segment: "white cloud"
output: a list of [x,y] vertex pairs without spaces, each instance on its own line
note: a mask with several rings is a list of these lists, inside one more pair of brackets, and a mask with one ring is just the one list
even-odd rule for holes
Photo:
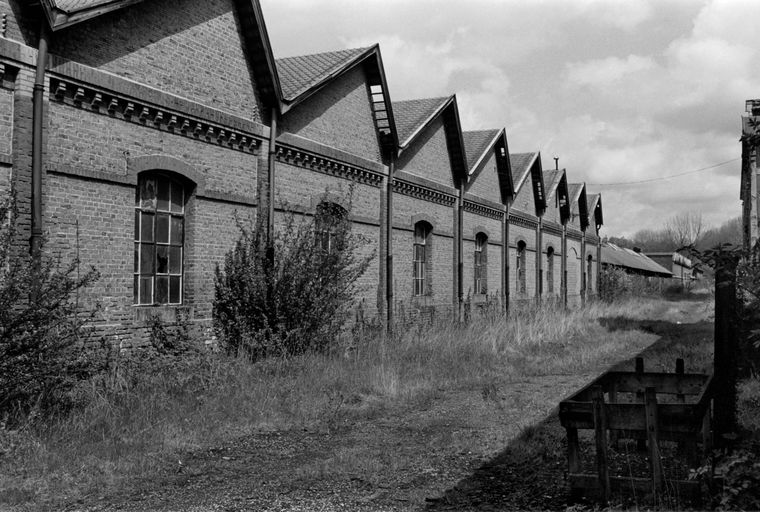
[[629,79],[631,75],[645,71],[652,71],[656,65],[651,57],[645,57],[637,55],[630,55],[625,58],[611,57],[578,63],[571,63],[567,65],[566,74],[566,79],[573,83],[580,85],[589,85],[600,88],[608,87],[624,79]]

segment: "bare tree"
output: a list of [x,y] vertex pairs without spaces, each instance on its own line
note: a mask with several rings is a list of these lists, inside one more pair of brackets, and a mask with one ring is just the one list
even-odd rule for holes
[[666,222],[665,231],[672,244],[674,249],[696,244],[698,243],[703,232],[703,225],[702,214],[699,212],[692,211],[673,216]]

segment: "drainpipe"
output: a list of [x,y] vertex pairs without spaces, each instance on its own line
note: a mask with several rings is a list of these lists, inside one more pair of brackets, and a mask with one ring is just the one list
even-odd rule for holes
[[601,283],[601,270],[602,266],[601,253],[602,243],[597,231],[597,236],[598,240],[597,245],[597,259],[596,278],[597,276],[596,285],[597,293],[600,299],[601,297],[601,292],[599,284]]
[[49,31],[44,19],[41,26],[36,67],[35,81],[33,87],[32,162],[31,210],[32,222],[30,244],[30,252],[34,260],[39,259],[42,240],[42,159],[43,125],[43,107],[45,75],[45,70],[48,58]]
[[562,256],[561,260],[562,298],[564,308],[567,309],[568,305],[568,286],[567,255],[567,219],[562,225],[562,233],[561,246]]
[[510,297],[509,284],[509,273],[510,275],[509,257],[509,204],[506,203],[502,225],[502,255],[503,269],[502,286],[503,308],[503,313],[506,315],[509,311],[509,301]]
[[457,277],[457,293],[458,315],[460,323],[463,318],[462,312],[463,304],[463,222],[464,200],[464,191],[465,185],[463,179],[459,186],[457,203],[457,229],[456,238],[457,242],[456,255]]
[[386,331],[388,335],[392,335],[393,321],[393,261],[392,242],[393,230],[392,226],[393,218],[393,189],[396,151],[393,147],[390,152],[389,166],[386,195],[386,294]]
[[[266,230],[267,252],[273,249],[274,226],[274,219],[275,179],[276,151],[276,142],[278,118],[278,113],[277,109],[273,107],[271,113],[271,122],[269,143],[268,158],[267,181],[268,186],[267,193],[267,223]],[[269,256],[273,258],[273,253]]]
[[542,233],[543,229],[542,222],[542,216],[539,216],[536,231],[536,303],[540,303],[541,301],[543,277],[542,254]]
[[585,229],[582,234],[581,243],[581,301],[582,305],[585,305],[588,292],[588,281],[592,277],[587,273],[586,260],[587,257],[586,254],[587,247],[586,242],[586,234]]

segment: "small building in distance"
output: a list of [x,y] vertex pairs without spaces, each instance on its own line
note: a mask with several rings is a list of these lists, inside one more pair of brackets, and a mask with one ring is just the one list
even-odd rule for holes
[[646,255],[638,250],[623,248],[611,243],[602,243],[601,260],[603,267],[618,267],[624,269],[627,273],[647,277],[673,278],[673,272],[666,267]]

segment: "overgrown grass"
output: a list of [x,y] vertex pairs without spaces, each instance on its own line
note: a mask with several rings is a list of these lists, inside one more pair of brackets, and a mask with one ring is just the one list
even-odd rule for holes
[[126,480],[153,477],[184,451],[208,447],[251,431],[301,428],[325,430],[340,428],[347,420],[368,419],[392,410],[396,413],[421,406],[442,393],[458,389],[486,388],[495,379],[511,380],[532,376],[597,372],[652,342],[655,337],[633,330],[610,331],[598,322],[601,317],[658,318],[668,314],[664,301],[630,300],[617,304],[596,303],[568,311],[548,306],[515,308],[508,319],[477,317],[466,327],[447,322],[408,329],[393,340],[369,335],[331,353],[311,353],[289,359],[268,359],[255,364],[216,353],[201,353],[185,359],[166,358],[139,365],[122,363],[109,375],[82,387],[86,405],[82,410],[44,425],[31,424],[13,432],[0,427],[0,505],[39,502],[50,496],[62,499],[106,492]]

